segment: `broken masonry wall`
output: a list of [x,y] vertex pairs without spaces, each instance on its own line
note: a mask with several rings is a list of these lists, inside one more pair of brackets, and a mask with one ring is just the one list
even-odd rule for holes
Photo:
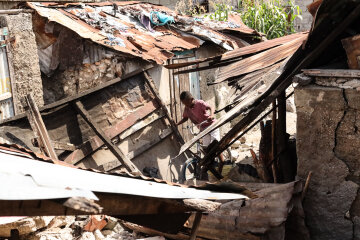
[[313,19],[313,17],[308,10],[307,7],[309,4],[313,3],[314,0],[295,0],[295,4],[299,6],[302,12],[302,19],[298,18],[295,19],[295,30],[299,32],[305,31],[309,31],[310,30]]
[[[227,83],[221,83],[213,85],[207,85],[215,81],[218,69],[208,69],[210,70],[199,71],[198,74],[200,85],[200,89],[201,99],[208,103],[214,110],[218,110],[224,107],[232,101],[232,96],[234,96],[234,88],[230,87]],[[204,43],[200,48],[196,50],[196,59],[206,58],[223,54],[225,50],[211,43]],[[216,118],[222,117],[221,116],[226,113],[223,111],[216,115]],[[200,63],[198,67],[202,67],[207,65],[207,63]],[[220,129],[221,135],[225,129],[227,125],[226,125]]]
[[[297,138],[298,176],[305,179],[309,171],[313,171],[309,189],[305,198],[304,207],[306,215],[306,222],[313,239],[319,240],[336,239],[360,239],[360,197],[358,193],[360,176],[360,140],[358,119],[360,119],[360,93],[355,89],[344,89],[336,87],[319,86],[314,84],[295,88],[295,100],[297,115]],[[327,82],[333,81],[327,78]]]
[[31,92],[38,106],[44,106],[43,95],[43,90],[36,43],[35,40],[35,36],[32,29],[32,18],[31,14],[25,13],[21,13],[16,15],[4,15],[0,17],[0,22],[2,27],[8,27],[9,33],[9,37],[15,37],[15,42],[9,44],[9,50],[11,55],[10,64],[12,64],[14,72],[12,82],[13,90],[12,88],[14,106],[16,114],[18,114],[24,111],[23,107],[21,103],[21,99]]
[[149,63],[139,59],[131,58],[125,55],[115,52],[97,44],[92,43],[82,38],[76,33],[56,23],[48,22],[43,18],[35,14],[33,18],[34,31],[36,36],[41,71],[44,90],[44,97],[45,105],[93,88],[115,78],[122,78],[127,74],[140,69],[148,67]]

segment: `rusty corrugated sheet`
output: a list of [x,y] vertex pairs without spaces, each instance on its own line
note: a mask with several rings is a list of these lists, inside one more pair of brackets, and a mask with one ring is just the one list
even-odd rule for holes
[[244,59],[231,64],[227,66],[221,68],[217,79],[216,79],[215,83],[219,83],[233,78],[248,73],[265,68],[274,64],[290,56],[302,45],[304,40],[306,39],[307,35],[303,35],[303,36],[284,44],[266,51]]
[[[232,50],[239,47],[233,39],[220,32],[222,30],[230,30],[242,33],[248,35],[259,35],[255,31],[238,22],[218,22],[202,19],[196,19],[191,17],[179,15],[173,11],[165,7],[148,3],[134,2],[116,2],[117,7],[114,11],[114,4],[109,2],[86,4],[78,4],[74,3],[64,4],[28,2],[28,6],[36,10],[39,15],[46,18],[50,21],[56,22],[77,33],[80,37],[91,40],[96,43],[124,53],[162,64],[168,59],[174,56],[173,51],[182,51],[197,48],[202,44],[202,40],[211,41],[219,45],[228,50]],[[174,18],[175,22],[166,27],[150,25],[149,20],[150,13],[154,11],[160,11]]]
[[170,64],[165,66],[166,68],[171,69],[176,69],[189,66],[194,65],[205,62],[212,61],[219,63],[222,61],[227,61],[235,59],[242,57],[246,55],[252,54],[266,50],[286,43],[297,39],[307,37],[308,32],[300,32],[302,33],[297,33],[282,37],[266,41],[243,47],[225,53],[219,56],[215,56],[207,58],[198,59],[193,61],[189,61],[185,63]]

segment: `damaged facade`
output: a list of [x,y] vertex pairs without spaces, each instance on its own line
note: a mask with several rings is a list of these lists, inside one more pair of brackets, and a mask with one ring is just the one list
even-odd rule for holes
[[[231,14],[229,22],[218,22],[179,15],[166,7],[142,2],[60,3],[27,3],[25,12],[0,17],[2,39],[7,43],[3,48],[3,66],[9,70],[2,77],[2,119],[0,136],[5,143],[0,146],[1,161],[5,167],[0,169],[0,177],[6,182],[22,183],[2,187],[0,215],[13,216],[104,214],[119,217],[122,228],[152,236],[160,235],[170,239],[359,239],[358,187],[358,145],[357,126],[359,79],[358,66],[356,21],[360,15],[359,2],[318,1],[313,26],[310,32],[303,32],[268,41],[258,42],[261,35],[243,24],[239,16]],[[255,127],[259,127],[262,136],[257,146],[250,146],[251,167],[238,163],[223,180],[215,183],[204,183],[198,178],[195,185],[180,185],[180,168],[191,154],[189,150],[202,136],[230,123],[231,128],[224,131],[222,139],[213,145],[201,160],[205,166]],[[194,138],[188,131],[189,124],[179,128],[175,123],[181,119],[183,108],[178,95],[185,90],[211,103],[217,110],[220,116],[216,122]],[[93,232],[93,237],[103,239],[110,216],[87,217],[79,233],[73,219],[65,228],[73,236],[80,237],[87,232]],[[292,85],[294,78],[298,84],[294,91],[297,117],[297,130],[292,139],[287,132],[286,103],[293,93]],[[44,224],[51,230],[53,218]],[[6,237],[12,235],[10,227],[6,227]],[[223,91],[220,97],[213,97],[215,91]],[[243,182],[242,174],[248,175],[249,182]],[[26,186],[37,194],[32,194],[24,190]],[[355,42],[345,43],[350,38]],[[302,71],[303,75],[293,78]]]

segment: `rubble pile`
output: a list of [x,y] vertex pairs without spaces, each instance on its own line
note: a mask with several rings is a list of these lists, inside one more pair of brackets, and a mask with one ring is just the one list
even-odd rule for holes
[[21,240],[71,240],[75,239],[80,240],[127,240],[142,239],[161,240],[165,238],[159,237],[145,238],[144,236],[134,231],[126,230],[118,219],[109,216],[101,215],[95,215],[89,216],[82,215],[78,216],[59,216],[29,217],[0,217],[0,238],[9,238],[11,234],[11,230],[16,229],[18,232]]

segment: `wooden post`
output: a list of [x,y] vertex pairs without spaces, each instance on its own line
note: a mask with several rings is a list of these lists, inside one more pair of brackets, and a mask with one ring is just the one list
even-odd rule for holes
[[128,171],[135,174],[141,174],[141,173],[138,169],[122,152],[116,145],[112,143],[110,138],[108,138],[101,128],[95,122],[91,120],[91,117],[85,109],[83,105],[80,101],[76,101],[74,105],[76,109],[83,118],[93,130],[109,149]]
[[270,180],[269,174],[266,167],[265,163],[262,160],[264,159],[258,159],[253,149],[250,149],[251,154],[253,159],[254,165],[260,178],[265,182],[267,183],[271,181]]
[[190,237],[189,240],[194,240],[196,239],[196,235],[201,222],[202,214],[201,212],[196,212],[195,218],[193,224]]
[[294,166],[291,160],[288,156],[287,150],[288,140],[287,132],[286,127],[286,96],[285,91],[280,93],[277,99],[278,103],[278,114],[277,135],[276,133],[277,139],[277,149],[278,162],[280,170],[281,182],[287,183],[293,181],[295,178],[295,170],[296,166]]
[[170,116],[168,110],[163,102],[160,97],[157,91],[152,79],[146,71],[144,71],[144,75],[146,82],[148,85],[150,90],[154,96],[159,105],[165,114],[170,123],[172,129],[176,137],[180,143],[180,144],[184,144],[185,143],[184,140],[180,134],[176,125],[174,121]]
[[274,183],[278,183],[278,179],[277,174],[278,176],[277,167],[277,159],[275,159],[276,155],[276,120],[277,116],[276,101],[275,99],[273,102],[273,107],[272,124],[272,128],[271,147],[271,152],[272,166],[272,170]]
[[311,170],[308,174],[303,190],[301,196],[301,200],[303,201],[305,197],[309,187],[310,181],[312,176],[312,172]]
[[28,94],[25,98],[24,107],[31,127],[35,135],[35,136],[38,140],[40,150],[46,154],[49,157],[53,159],[58,160],[58,158],[54,150],[53,146],[46,128],[38,108],[34,100],[30,94]]

